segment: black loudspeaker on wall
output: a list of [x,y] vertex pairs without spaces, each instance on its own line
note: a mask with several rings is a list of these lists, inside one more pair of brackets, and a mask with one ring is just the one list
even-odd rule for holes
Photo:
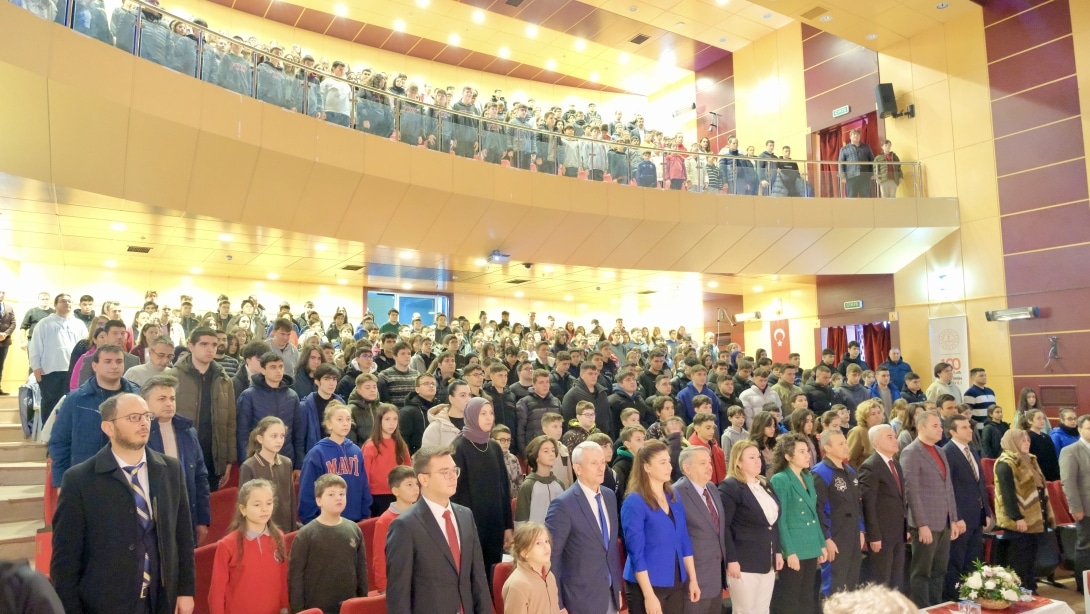
[[914,117],[914,105],[910,105],[906,112],[899,111],[894,92],[893,85],[889,83],[880,83],[875,88],[875,98],[877,111],[880,118],[885,118],[890,117],[897,118],[906,115],[910,117]]

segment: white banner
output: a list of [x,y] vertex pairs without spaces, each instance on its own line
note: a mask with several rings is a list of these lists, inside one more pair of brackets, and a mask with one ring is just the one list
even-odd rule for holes
[[[969,370],[969,353],[966,315],[933,318],[929,320],[929,331],[932,366],[944,361],[953,367],[953,377],[952,384],[960,390],[964,390],[969,384],[968,374]],[[920,373],[926,377],[930,373]]]

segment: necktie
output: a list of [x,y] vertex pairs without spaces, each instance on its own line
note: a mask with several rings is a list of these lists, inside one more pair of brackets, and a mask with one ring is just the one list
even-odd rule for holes
[[975,480],[979,481],[979,472],[968,446],[963,448],[966,457],[969,464],[972,469]]
[[893,475],[896,484],[899,491],[902,491],[902,488],[898,473],[896,470],[893,460],[891,458],[888,463],[890,470]]
[[456,570],[460,571],[460,546],[458,542],[457,535],[453,521],[451,511],[447,510],[443,515],[445,522],[446,537],[455,562]]
[[606,521],[606,517],[603,505],[601,492],[596,495],[599,521],[603,537],[603,544],[608,553],[609,547],[609,530]]
[[710,510],[712,519],[718,534],[720,526],[720,518],[709,493],[707,487],[704,490],[704,496],[705,502]]
[[[133,491],[136,505],[138,522],[145,536],[150,529],[151,523],[150,510],[146,496],[138,479],[138,471],[146,464],[142,461],[137,466],[127,466],[122,469],[129,475],[131,487]],[[149,555],[145,546],[143,565],[141,598],[145,597],[151,582],[150,573],[150,560]]]

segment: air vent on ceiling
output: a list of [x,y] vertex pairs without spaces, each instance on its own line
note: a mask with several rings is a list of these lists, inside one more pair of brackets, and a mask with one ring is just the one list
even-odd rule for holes
[[650,36],[645,34],[640,33],[642,34],[638,34],[629,41],[632,43],[638,45],[642,44],[648,40],[649,40]]
[[816,20],[822,15],[828,12],[827,8],[819,6],[815,6],[815,7],[801,14],[800,16],[808,20]]
[[638,295],[648,295],[653,294],[658,292],[654,290],[646,290],[644,291],[637,292]]
[[128,252],[137,253],[141,253],[145,254],[150,253],[152,248],[143,246],[128,246],[127,249]]
[[521,5],[522,4],[524,0],[506,0],[506,4],[513,7],[517,7]]
[[364,268],[363,265],[345,265],[347,266],[343,266],[341,270],[351,271],[355,272],[360,270]]
[[529,279],[511,279],[513,280],[508,280],[503,283],[517,285],[526,283],[530,281]]

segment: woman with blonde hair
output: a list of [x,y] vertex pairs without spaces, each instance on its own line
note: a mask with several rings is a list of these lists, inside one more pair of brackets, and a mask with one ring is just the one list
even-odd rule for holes
[[868,433],[870,428],[883,423],[885,415],[881,400],[875,398],[860,403],[856,409],[856,417],[857,425],[850,430],[847,436],[847,441],[849,448],[849,464],[854,468],[860,467],[861,463],[874,452]]
[[1013,427],[1005,433],[1001,440],[1002,451],[994,466],[995,482],[995,501],[996,525],[1004,530],[1004,541],[1009,542],[1008,559],[1011,567],[1020,578],[1022,587],[1035,592],[1037,588],[1035,566],[1038,539],[1039,535],[1055,524],[1048,501],[1045,477],[1034,455],[1030,453],[1030,439],[1029,432]]

